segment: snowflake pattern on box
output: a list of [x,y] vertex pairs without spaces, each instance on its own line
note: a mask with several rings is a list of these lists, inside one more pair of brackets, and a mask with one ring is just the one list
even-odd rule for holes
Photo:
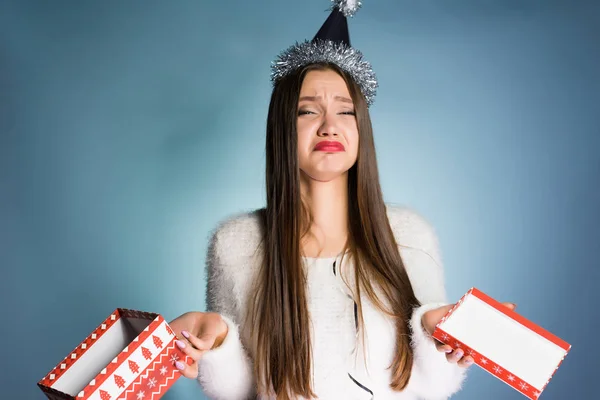
[[538,398],[541,393],[516,376],[508,371],[506,371],[497,364],[488,358],[484,357],[474,349],[470,348],[460,341],[440,329],[435,332],[434,333],[433,337],[444,343],[448,343],[456,347],[462,348],[466,354],[470,355],[474,359],[476,364],[497,378],[503,381],[529,398],[533,400]]
[[[153,382],[155,387],[143,387],[134,392],[131,389],[135,383],[148,376],[152,368],[159,370],[158,374],[160,375],[160,363],[176,370],[169,360],[175,356],[188,362],[189,358],[180,349],[175,346],[175,336],[169,334],[168,324],[162,318],[158,318],[142,331],[113,361],[114,365],[108,373],[112,376],[109,380],[99,383],[90,384],[86,395],[78,397],[84,400],[104,400],[98,390],[104,390],[108,395],[110,400],[121,399],[132,400],[138,397],[149,398],[159,398],[154,391],[160,390],[164,393],[166,384],[170,387],[171,381],[159,382],[158,376]],[[166,371],[162,376],[169,377]]]
[[170,388],[180,375],[180,372],[174,367],[170,361],[172,359],[180,359],[180,351],[175,345],[173,341],[172,344],[153,361],[135,381],[118,398],[118,400],[154,400],[158,399]]

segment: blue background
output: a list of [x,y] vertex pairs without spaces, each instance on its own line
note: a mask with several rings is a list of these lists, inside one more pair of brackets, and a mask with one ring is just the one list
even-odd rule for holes
[[[269,64],[276,54],[295,41],[311,38],[326,18],[327,0],[183,1],[3,1],[0,8],[0,296],[3,311],[1,397],[9,399],[44,399],[35,384],[117,306],[162,313],[169,320],[189,310],[204,310],[205,254],[208,236],[221,218],[264,206],[264,130],[270,91]],[[436,226],[444,252],[449,296],[454,301],[473,285],[499,300],[516,302],[520,313],[574,345],[572,350],[542,396],[545,400],[594,398],[600,352],[597,345],[600,220],[600,6],[594,1],[506,0],[368,0],[350,24],[352,41],[373,64],[381,85],[372,113],[385,201],[413,206]],[[464,388],[454,399],[522,399],[520,394],[474,366]],[[180,379],[164,399],[203,399],[195,382]]]

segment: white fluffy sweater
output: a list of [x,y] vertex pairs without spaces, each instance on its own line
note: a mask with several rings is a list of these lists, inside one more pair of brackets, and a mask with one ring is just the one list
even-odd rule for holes
[[[340,266],[340,258],[304,258],[308,272],[308,305],[312,323],[314,391],[320,399],[431,400],[447,399],[461,388],[465,375],[464,369],[448,362],[444,353],[438,352],[433,341],[421,328],[421,317],[425,311],[447,304],[443,272],[437,238],[431,226],[415,212],[405,208],[388,206],[388,216],[405,266],[417,298],[423,306],[416,308],[410,321],[414,359],[411,378],[407,387],[401,393],[390,389],[391,375],[389,368],[395,353],[395,326],[386,316],[376,311],[367,298],[362,297],[365,326],[365,349],[356,338],[353,296],[339,275],[344,273],[352,283],[351,265],[347,262]],[[200,374],[198,380],[205,394],[211,399],[228,400],[244,400],[257,398],[252,367],[252,350],[249,345],[249,333],[244,314],[250,287],[260,261],[260,229],[257,212],[251,212],[227,219],[215,231],[208,254],[207,311],[220,312],[230,329],[221,347],[206,353],[199,362]],[[367,361],[365,366],[363,354]]]

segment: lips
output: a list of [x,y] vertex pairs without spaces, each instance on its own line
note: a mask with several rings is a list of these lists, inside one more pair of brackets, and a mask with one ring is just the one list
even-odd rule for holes
[[315,151],[334,152],[345,151],[345,149],[343,145],[339,142],[335,141],[322,141],[318,143],[317,144],[314,148]]

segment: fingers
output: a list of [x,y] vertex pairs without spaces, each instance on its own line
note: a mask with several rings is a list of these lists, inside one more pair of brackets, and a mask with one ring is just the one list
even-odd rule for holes
[[460,360],[458,361],[458,365],[461,367],[466,368],[470,366],[474,363],[474,361],[473,357],[469,356],[465,356]]
[[446,359],[451,363],[457,363],[462,366],[466,366],[471,365],[474,361],[472,357],[468,356],[464,356],[464,350],[460,347],[455,349],[451,346],[443,343],[437,340],[435,342],[437,351],[447,354],[446,355]]
[[194,379],[198,376],[198,367],[197,362],[194,362],[194,363],[190,365],[186,365],[183,361],[176,361],[174,364],[175,366],[185,378]]
[[445,355],[449,363],[456,363],[463,357],[464,353],[464,352],[461,348],[457,348]]
[[194,347],[199,350],[201,354],[211,349],[216,339],[216,335],[212,333],[207,332],[203,333],[201,337],[197,337],[185,331],[182,331],[182,335],[184,335],[191,344]]
[[185,340],[176,340],[175,343],[181,351],[193,359],[194,362],[190,365],[186,365],[183,361],[177,361],[174,363],[175,367],[179,370],[182,375],[188,378],[193,379],[197,378],[198,374],[198,366],[197,362],[207,350],[210,350],[215,339],[214,335],[205,334],[202,339],[184,330],[181,333]]
[[464,351],[460,348],[458,348],[453,350],[446,355],[448,362],[452,363],[464,368],[471,366],[474,362],[474,358],[468,355],[464,356]]
[[194,348],[189,342],[187,343],[181,340],[176,340],[175,343],[182,351],[183,352],[190,357],[195,361],[198,361],[203,353],[203,352],[198,349]]
[[435,341],[436,347],[437,350],[444,353],[448,353],[452,352],[453,348],[449,345],[441,342],[436,339]]
[[514,311],[516,309],[517,305],[515,303],[505,302],[506,303],[502,303],[502,305]]
[[442,345],[437,347],[438,351],[448,354],[452,352],[453,350],[453,348],[451,346],[447,345]]
[[174,363],[175,367],[179,370],[182,375],[187,378],[194,379],[198,376],[198,366],[197,362],[200,358],[202,353],[200,350],[196,349],[190,344],[178,339],[175,342],[179,349],[188,356],[192,358],[194,362],[190,365],[187,365],[183,360],[179,360]]

